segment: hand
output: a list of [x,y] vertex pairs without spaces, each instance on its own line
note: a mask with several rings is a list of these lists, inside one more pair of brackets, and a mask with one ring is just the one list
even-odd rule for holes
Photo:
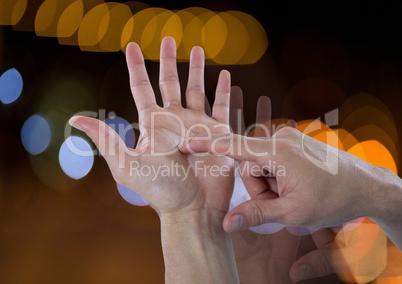
[[[201,152],[208,151],[215,154],[228,156],[241,161],[253,161],[259,166],[255,174],[261,172],[260,168],[264,169],[269,175],[275,176],[277,188],[257,187],[253,191],[252,199],[237,206],[226,215],[223,224],[227,232],[271,222],[285,224],[291,226],[301,226],[315,229],[335,226],[360,217],[369,216],[391,218],[382,215],[386,212],[391,214],[396,221],[401,214],[399,207],[402,194],[398,187],[393,173],[372,165],[348,153],[341,151],[300,132],[292,127],[283,127],[273,134],[272,139],[246,137],[233,134],[219,135],[209,140],[200,140],[193,136],[182,148],[183,152],[190,150]],[[384,203],[385,199],[388,204],[397,212],[391,212]],[[393,198],[388,198],[379,188],[387,191]]]
[[[185,136],[207,129],[213,133],[229,133],[228,123],[229,109],[230,75],[227,71],[221,71],[217,86],[215,103],[213,107],[212,117],[206,115],[204,108],[205,100],[203,76],[204,68],[204,54],[202,48],[196,47],[192,50],[190,62],[190,70],[186,94],[186,109],[181,104],[180,87],[176,64],[176,48],[173,38],[167,37],[162,40],[160,67],[161,65],[159,85],[163,101],[163,108],[156,104],[155,96],[146,71],[143,57],[138,45],[134,43],[129,44],[126,50],[131,89],[138,112],[141,134],[135,149],[129,149],[114,131],[102,121],[87,117],[73,117],[69,122],[74,126],[82,130],[91,138],[107,161],[114,179],[119,183],[135,191],[147,200],[159,215],[179,212],[183,213],[202,210],[206,207],[221,212],[226,212],[228,208],[233,186],[233,162],[230,158],[212,156],[204,157],[196,157],[192,155],[185,155],[178,151],[178,147]],[[220,169],[225,169],[224,175],[216,175],[212,176],[207,167],[215,165]],[[206,172],[195,172],[206,168]],[[162,170],[167,171],[163,176]]]
[[[239,276],[241,283],[293,283],[289,277],[289,271],[291,266],[296,259],[296,254],[300,240],[300,236],[290,234],[283,226],[277,226],[280,224],[265,224],[264,226],[278,227],[266,234],[257,233],[259,228],[247,228],[243,230],[233,231],[231,234]],[[241,196],[247,193],[247,189],[252,196],[255,188],[264,186],[274,194],[277,187],[275,177],[265,177],[261,175],[255,176],[249,175],[247,171],[238,171],[242,173],[241,179],[236,178],[237,181],[235,191],[238,196],[232,197],[232,202],[231,207],[235,207],[246,200],[241,200]],[[255,131],[251,135],[260,137],[269,136],[271,132],[275,127],[271,127],[271,102],[269,97],[261,96],[257,103]],[[245,133],[245,125],[243,117],[243,94],[241,88],[234,86],[231,91],[230,110],[230,125],[234,133],[244,135]],[[254,162],[244,161],[240,163],[239,167],[244,169],[257,166]]]
[[224,70],[220,73],[216,90],[216,94],[211,116],[205,114],[204,71],[204,51],[199,47],[193,47],[190,57],[190,68],[186,94],[186,109],[182,105],[176,62],[176,48],[174,39],[166,36],[162,41],[161,46],[159,87],[162,95],[163,107],[158,106],[145,68],[144,59],[138,45],[132,42],[127,46],[126,55],[132,93],[137,107],[141,134],[135,149],[129,149],[114,130],[101,121],[87,117],[73,117],[69,122],[75,127],[82,130],[91,138],[106,160],[116,182],[133,190],[146,199],[159,215],[161,222],[162,247],[165,264],[165,283],[221,283],[222,278],[231,283],[238,283],[232,245],[229,235],[223,231],[222,220],[228,209],[233,189],[234,175],[234,161],[227,157],[187,155],[178,151],[184,138],[199,133],[229,133],[230,74]]
[[303,255],[292,265],[290,272],[291,280],[298,281],[320,277],[335,273],[340,279],[346,283],[369,283],[382,274],[386,267],[387,263],[387,238],[383,231],[374,223],[366,218],[363,222],[355,223],[349,223],[338,232],[328,229],[323,229],[312,233],[312,237],[317,247]]

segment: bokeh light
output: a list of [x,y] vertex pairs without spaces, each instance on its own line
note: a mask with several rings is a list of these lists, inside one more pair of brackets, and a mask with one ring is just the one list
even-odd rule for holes
[[313,139],[314,138],[331,146],[341,150],[344,150],[344,147],[342,141],[337,134],[336,130],[329,129],[325,129],[325,130],[320,131],[316,134],[313,135]]
[[387,266],[383,273],[372,283],[374,284],[398,284],[402,283],[402,251],[392,243],[388,243],[387,258]]
[[60,16],[57,26],[57,35],[59,44],[64,45],[79,46],[78,38],[79,28],[84,17],[89,11],[98,5],[99,5],[105,2],[102,0],[76,0],[76,1],[67,6],[64,10]]
[[[45,0],[41,5],[36,14],[35,21],[35,29],[36,35],[40,36],[53,37],[58,37],[58,31],[59,21],[65,9],[77,0]],[[81,15],[78,12],[77,16]],[[67,24],[69,23],[63,22]]]
[[[399,144],[395,144],[394,140],[388,134],[384,129],[372,124],[367,124],[356,129],[351,133],[358,141],[362,141],[373,140],[379,141],[383,145],[384,145],[391,154],[396,164],[398,164]],[[394,138],[397,140],[397,137]]]
[[307,113],[311,117],[318,117],[324,113],[338,108],[346,99],[346,95],[344,91],[332,81],[318,76],[310,76],[298,81],[289,91],[284,100],[282,107],[282,116],[287,117],[291,117],[297,120],[301,120]]
[[[146,8],[141,10],[132,16],[127,22],[122,32],[121,37],[121,46],[123,51],[125,52],[126,45],[130,42],[135,42],[141,46],[142,40],[142,35],[145,28],[151,20],[155,17],[160,13],[166,11],[166,9],[160,8]],[[152,41],[152,39],[144,40],[145,42]]]
[[37,155],[41,153],[46,150],[50,143],[52,137],[51,128],[49,123],[46,118],[38,114],[34,114],[26,120],[22,127],[21,132],[21,137],[22,143],[24,147],[29,153],[33,155]]
[[[226,13],[237,19],[243,26],[246,30],[246,35],[242,29],[242,36],[240,39],[245,41],[247,38],[247,42],[240,43],[241,49],[237,51],[238,55],[242,53],[241,48],[247,48],[244,52],[242,57],[236,61],[236,64],[253,64],[257,62],[265,53],[267,49],[269,44],[267,35],[262,25],[258,21],[257,19],[246,13],[241,11],[228,11]],[[233,46],[227,47],[229,50],[234,47]],[[232,31],[236,34],[241,31]],[[229,63],[234,65],[234,62]]]
[[183,33],[183,25],[181,17],[177,13],[173,13],[167,20],[164,25],[161,32],[161,38],[163,38],[166,36],[170,36],[174,38],[176,42],[176,46],[180,46],[181,44]]
[[402,283],[402,276],[395,276],[391,277],[380,277],[376,279],[373,283],[376,284],[398,284]]
[[[185,43],[190,42],[195,43],[199,43],[195,45],[201,45],[201,38],[199,34],[199,42],[195,41],[194,39],[196,35],[192,33],[188,33],[188,26],[190,22],[196,18],[195,15],[186,9],[176,11],[175,15],[180,19],[181,28],[179,35],[174,36],[175,40],[177,38],[181,39],[177,43],[177,55],[176,53],[177,61],[179,62],[188,60],[190,56],[191,47],[184,48]],[[167,26],[166,31],[162,31],[162,35],[166,34],[166,33],[174,28],[175,24],[175,18],[173,18],[167,22]]]
[[249,229],[257,233],[262,234],[273,234],[281,230],[285,227],[285,225],[278,223],[267,223],[252,227],[249,228]]
[[23,79],[21,75],[17,69],[13,68],[11,68],[3,73],[0,77],[0,99],[4,104],[8,104],[12,103],[17,100],[20,96],[22,92],[23,88]]
[[386,267],[387,261],[387,238],[385,234],[375,222],[374,224],[371,220],[367,219],[351,230],[341,230],[336,236],[335,241],[337,244],[339,255],[333,254],[334,259],[339,278],[347,283],[369,283],[379,276],[383,272]]
[[[397,176],[398,172],[397,167],[395,161],[393,157],[387,148],[377,140],[370,140],[364,141],[357,144],[363,149],[366,161],[371,164],[375,166],[381,166],[386,168],[394,172]],[[354,148],[353,147],[347,152],[358,155],[358,151],[354,152]]]
[[[135,133],[133,128],[130,123],[126,120],[113,114],[109,114],[109,117],[104,120],[104,122],[117,132],[121,138],[125,143],[127,147],[133,148],[135,144]],[[116,182],[117,188],[119,193],[124,200],[131,204],[138,206],[144,206],[150,204],[145,199],[138,194],[132,190]]]
[[0,25],[15,25],[20,21],[24,14],[27,7],[27,4],[28,0],[1,0],[0,3]]
[[58,38],[66,38],[70,37],[77,32],[84,15],[84,3],[80,0],[76,0],[68,5],[61,14],[59,20],[57,24],[57,30],[56,30]]
[[100,42],[106,34],[108,27],[110,19],[110,8],[113,4],[102,3],[96,6],[89,11],[83,18],[79,27],[78,34],[78,42],[81,50],[86,51],[94,51],[101,52],[103,51],[99,45]]
[[342,142],[343,150],[346,151],[355,145],[359,143],[359,142],[351,133],[346,130],[342,128],[334,128],[335,133],[337,134],[339,138]]
[[245,54],[249,46],[249,37],[248,32],[240,20],[228,12],[223,12],[214,16],[205,24],[203,32],[203,40],[206,52],[213,60],[217,64],[236,64]]
[[92,147],[84,138],[77,136],[70,136],[63,143],[60,148],[59,155],[59,162],[61,167],[65,174],[74,179],[80,179],[84,177],[88,174],[92,167],[94,162],[94,155],[82,155],[81,152],[87,153],[92,151]]
[[[181,47],[187,55],[190,55],[191,50],[193,46],[203,46],[202,32],[204,25],[209,19],[215,15],[215,13],[207,9],[199,7],[191,7],[183,10],[183,11],[188,12],[193,17],[186,20],[186,24],[183,31],[183,40],[181,44]],[[205,59],[210,59],[206,53],[205,55]]]
[[109,118],[108,116],[104,121],[104,122],[119,134],[119,135],[125,143],[127,147],[133,148],[135,143],[135,133],[133,128],[131,124],[126,120],[125,119],[115,115],[116,114],[109,114]]
[[235,175],[234,190],[231,199],[230,203],[229,210],[233,210],[232,209],[245,201],[250,199],[250,197],[247,191],[239,173],[238,168],[236,168]]
[[[0,15],[0,24],[15,24],[22,18],[20,25],[15,26],[15,30],[34,30],[37,36],[57,37],[59,44],[70,45],[78,45],[82,51],[101,52],[125,52],[126,47],[129,42],[137,42],[141,47],[145,59],[154,60],[159,60],[159,47],[161,39],[166,36],[172,36],[176,41],[178,49],[177,55],[178,61],[187,61],[192,47],[197,46],[204,47],[206,54],[207,64],[233,65],[238,64],[255,64],[264,54],[268,46],[268,38],[262,25],[252,15],[239,11],[215,12],[205,8],[191,7],[180,10],[171,10],[158,7],[151,7],[147,4],[136,1],[129,1],[124,3],[114,2],[105,2],[101,0],[47,0],[27,7],[28,1],[3,0],[2,4],[7,6]],[[26,9],[30,12],[23,18]]]
[[123,30],[127,22],[132,16],[130,8],[126,5],[118,3],[108,3],[109,12],[105,14],[101,21],[101,26],[104,26],[106,30],[104,36],[100,38],[99,45],[101,51],[110,52],[116,52],[121,50],[121,46],[120,42]]
[[228,31],[228,27],[225,21],[221,18],[220,14],[215,14],[204,24],[203,29],[201,34],[202,36],[202,41],[205,52],[206,58],[214,59],[222,50],[225,44],[227,37]]
[[398,141],[397,138],[398,135],[395,123],[390,117],[383,112],[377,108],[372,106],[367,105],[354,110],[343,120],[341,126],[348,131],[352,132],[358,128],[371,124],[383,129],[386,133],[392,140],[394,143]]
[[173,12],[169,10],[166,10],[156,14],[147,24],[144,29],[142,33],[140,44],[142,48],[142,51],[145,57],[151,60],[159,61],[160,51],[160,45],[161,41],[164,36],[171,36],[175,39],[177,47],[180,44],[182,36],[182,24],[180,18]]
[[[381,116],[386,115],[391,122],[395,122],[392,114],[390,110],[385,103],[378,98],[371,94],[366,92],[359,92],[350,97],[344,102],[340,108],[340,112],[344,114],[345,118],[349,115],[354,111],[360,109],[361,107],[365,107],[369,106],[376,109],[375,112],[382,112]],[[361,115],[367,119],[367,116]],[[370,119],[376,119],[375,117]],[[360,120],[363,121],[365,120]]]
[[137,193],[130,189],[118,183],[117,184],[118,191],[123,199],[129,203],[138,206],[145,206],[149,204],[149,202],[142,197]]
[[368,140],[377,140],[383,144],[391,153],[396,164],[399,165],[399,150],[400,146],[396,122],[391,112],[385,104],[379,99],[368,93],[361,92],[352,96],[345,101],[340,108],[341,123],[340,126],[351,134],[360,142]]

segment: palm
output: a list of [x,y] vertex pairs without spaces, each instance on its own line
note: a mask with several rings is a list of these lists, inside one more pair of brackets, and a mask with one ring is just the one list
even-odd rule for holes
[[[124,180],[125,186],[138,190],[143,197],[149,200],[151,205],[158,208],[167,210],[180,209],[189,206],[193,209],[197,209],[207,204],[215,209],[226,211],[228,206],[233,186],[233,162],[230,158],[211,155],[205,156],[187,155],[177,150],[180,145],[184,140],[185,136],[208,129],[212,133],[223,133],[228,132],[228,128],[220,127],[222,123],[208,116],[205,112],[186,109],[180,106],[170,106],[162,108],[155,106],[144,111],[141,124],[144,128],[136,148],[133,152],[145,149],[141,155],[141,165],[148,168],[157,166],[156,170],[170,169],[174,171],[157,179],[153,175],[140,177],[143,189],[138,188],[137,179]],[[218,169],[230,169],[222,175],[210,170],[211,165]],[[138,158],[129,154],[128,158],[130,162]],[[204,125],[204,128],[192,128],[195,124]],[[175,199],[176,205],[170,201]]]
[[[164,106],[162,107],[156,104],[155,94],[149,80],[142,54],[138,45],[132,43],[127,46],[126,54],[132,92],[138,112],[140,129],[140,137],[134,150],[127,148],[116,132],[102,122],[95,119],[84,117],[78,118],[81,124],[86,125],[84,131],[88,134],[105,157],[114,178],[117,182],[135,191],[145,198],[158,213],[168,212],[179,209],[194,210],[209,208],[227,212],[233,188],[233,174],[234,168],[233,161],[226,157],[217,157],[213,155],[203,156],[181,153],[178,148],[186,136],[201,132],[222,133],[228,133],[230,81],[230,74],[226,71],[221,72],[217,84],[215,101],[211,117],[205,113],[204,73],[204,54],[201,48],[193,48],[190,59],[190,70],[186,93],[186,109],[181,104],[181,97],[176,62],[176,46],[173,38],[167,37],[162,40],[160,64],[160,80],[159,84]],[[226,169],[225,175],[215,173],[210,170],[212,166],[219,169]]]

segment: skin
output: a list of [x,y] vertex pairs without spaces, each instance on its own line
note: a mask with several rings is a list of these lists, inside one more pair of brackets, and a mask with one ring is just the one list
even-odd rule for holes
[[[128,149],[116,133],[101,121],[86,117],[73,117],[69,123],[85,132],[94,142],[108,163],[113,176],[117,182],[134,190],[149,201],[160,217],[162,241],[166,271],[166,283],[211,283],[222,283],[222,278],[231,283],[239,283],[235,262],[239,267],[239,275],[247,282],[276,277],[269,262],[274,263],[284,255],[291,255],[294,250],[284,251],[285,244],[293,240],[279,231],[278,238],[258,235],[249,231],[240,229],[269,222],[308,227],[327,227],[363,216],[370,216],[401,249],[401,207],[401,180],[385,168],[374,167],[355,157],[344,152],[339,152],[337,174],[327,172],[334,166],[330,163],[320,167],[307,158],[306,153],[317,160],[326,160],[326,144],[303,135],[292,127],[285,127],[276,132],[273,137],[247,138],[229,133],[229,108],[230,76],[227,71],[221,71],[216,90],[216,98],[210,114],[205,99],[203,76],[204,68],[204,57],[202,49],[198,47],[192,48],[189,78],[186,91],[186,108],[182,107],[179,81],[177,75],[174,40],[168,37],[163,39],[161,47],[160,89],[164,107],[157,106],[154,93],[149,81],[140,49],[134,42],[127,46],[127,62],[133,96],[139,115],[139,122],[142,128],[139,141],[135,149]],[[334,255],[357,245],[361,235],[367,236],[368,231],[360,230],[349,243],[343,243],[327,230],[321,230],[313,234],[318,250],[305,255],[291,267],[290,278],[296,280],[319,276],[344,269]],[[242,176],[252,198],[227,213],[233,187],[234,158],[238,160],[240,165],[251,163],[261,168],[261,174]],[[133,161],[144,167],[169,166],[173,163],[191,171],[175,177],[144,176],[132,170]],[[209,168],[215,165],[226,170],[219,175],[208,173],[200,176],[195,170],[197,162]],[[183,146],[184,139],[206,133],[206,129],[219,139],[218,143],[211,143],[212,139],[201,141],[195,138]],[[274,167],[266,167],[270,161],[286,168],[286,176],[278,175]],[[209,151],[216,154],[225,154],[229,157],[218,155],[201,156],[189,150],[197,152]],[[264,118],[257,105],[257,122]],[[309,275],[302,268],[302,264],[310,264]],[[236,260],[232,247],[229,231],[236,249]],[[233,153],[225,153],[233,145],[237,145]],[[261,265],[263,259],[268,260],[265,267]],[[285,278],[274,278],[282,284]],[[280,267],[291,266],[286,257],[286,265]],[[259,157],[254,153],[267,153]],[[196,124],[204,126],[194,128]]]
[[[290,268],[296,259],[296,255],[300,240],[300,236],[292,235],[284,228],[276,233],[266,234],[257,233],[247,228],[231,232],[232,241],[234,246],[236,262],[241,283],[251,283],[255,284],[262,283],[294,283],[289,276],[289,272]],[[234,86],[231,92],[230,125],[233,132],[244,135],[245,133],[245,125],[242,114],[243,110],[243,94],[241,88]],[[264,137],[270,134],[258,125],[270,126],[271,114],[271,102],[269,97],[261,96],[257,102],[255,130],[251,135],[255,137]],[[240,171],[242,180],[250,195],[253,196],[253,184],[270,188],[277,188],[275,178],[269,177],[267,178],[261,175],[253,175],[246,171]],[[246,167],[255,166],[255,163],[246,161],[239,164],[239,167]]]
[[[71,125],[83,131],[91,138],[106,160],[113,176],[117,182],[135,191],[148,201],[158,214],[161,222],[161,238],[166,272],[165,283],[222,283],[222,278],[229,283],[239,283],[232,246],[229,234],[224,231],[221,224],[228,209],[233,187],[234,161],[227,157],[188,155],[177,151],[185,137],[194,135],[207,129],[212,133],[221,134],[230,133],[228,128],[230,93],[230,73],[224,70],[219,75],[211,117],[205,113],[204,70],[204,51],[199,47],[194,47],[191,53],[188,83],[185,94],[186,108],[181,105],[181,93],[176,64],[176,46],[173,38],[165,37],[161,44],[159,88],[162,96],[163,106],[158,106],[145,68],[144,59],[139,46],[135,43],[130,43],[125,50],[131,89],[138,113],[141,134],[135,149],[129,149],[115,132],[104,123],[96,119],[87,117],[73,117],[70,121]],[[172,163],[184,169],[189,169],[188,174],[148,176],[132,169],[133,163],[142,167],[171,167]],[[197,164],[207,168],[214,165],[226,170],[218,175],[208,172],[202,173],[196,172]],[[193,127],[196,124],[202,124],[204,128]]]
[[[368,282],[379,276],[386,266],[386,255],[387,245],[385,235],[376,224],[367,219],[358,224],[351,223],[338,232],[325,228],[312,232],[311,237],[314,243],[310,243],[311,248],[305,247],[309,242],[301,242],[300,236],[291,235],[285,228],[273,234],[259,234],[247,229],[231,232],[240,280],[243,283],[292,283],[302,280],[311,279],[336,273],[339,277],[347,282]],[[254,137],[268,137],[272,130],[281,128],[271,120],[271,102],[269,97],[261,96],[257,102],[255,130],[247,135]],[[231,108],[230,123],[234,133],[246,135],[242,113],[243,107],[243,96],[241,88],[234,86],[231,92]],[[265,177],[261,175],[251,175],[244,171],[242,177],[251,197],[260,188],[266,188],[273,192],[277,191],[276,177]],[[296,121],[288,120],[284,126],[296,127]],[[244,166],[253,162],[242,161],[239,166]],[[277,198],[277,195],[272,194],[272,198]],[[254,162],[252,166],[258,166]],[[296,252],[298,252],[297,258],[296,262]],[[302,240],[306,240],[306,235]]]
[[[224,230],[231,232],[266,223],[275,223],[312,228],[324,228],[333,227],[351,220],[366,216],[376,223],[395,245],[402,249],[402,211],[400,207],[402,203],[402,180],[388,169],[374,166],[344,151],[340,151],[306,135],[291,127],[282,127],[270,139],[266,138],[247,137],[235,134],[216,135],[209,140],[200,140],[193,136],[182,148],[182,151],[208,152],[221,156],[228,156],[240,162],[248,161],[254,163],[269,172],[276,180],[276,186],[264,185],[260,180],[252,184],[246,184],[252,199],[242,203],[227,213],[223,221]],[[325,275],[329,273],[348,269],[341,260],[343,252],[352,252],[353,248],[361,244],[357,240],[376,234],[372,228],[368,230],[366,226],[353,233],[348,242],[342,242],[326,229],[313,234],[318,249],[298,260],[291,268],[290,276],[293,281]],[[279,175],[279,165],[287,171]],[[358,264],[360,260],[358,257],[351,262]]]

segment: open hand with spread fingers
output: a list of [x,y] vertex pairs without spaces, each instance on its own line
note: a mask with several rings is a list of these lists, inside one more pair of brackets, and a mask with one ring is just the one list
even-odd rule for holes
[[[107,162],[114,179],[119,183],[133,190],[146,199],[159,215],[162,229],[162,240],[166,269],[166,282],[183,283],[194,283],[198,281],[214,283],[223,277],[230,283],[237,283],[237,278],[230,238],[222,227],[222,220],[228,209],[233,189],[234,162],[231,158],[211,155],[202,155],[184,154],[178,150],[186,137],[201,133],[212,134],[222,134],[229,133],[230,73],[224,69],[219,75],[211,117],[205,113],[204,68],[204,50],[200,47],[193,47],[190,57],[188,82],[185,93],[186,107],[182,107],[181,89],[177,69],[175,40],[171,37],[166,37],[162,40],[160,52],[160,72],[159,87],[164,106],[158,106],[146,69],[143,56],[139,46],[135,43],[129,43],[126,49],[126,57],[132,93],[138,113],[140,129],[140,137],[134,150],[127,147],[117,133],[102,121],[93,118],[79,116],[70,118],[70,124],[86,133],[93,141]],[[215,256],[213,262],[209,257]],[[205,251],[209,252],[208,259]],[[199,273],[202,277],[196,278]]]

